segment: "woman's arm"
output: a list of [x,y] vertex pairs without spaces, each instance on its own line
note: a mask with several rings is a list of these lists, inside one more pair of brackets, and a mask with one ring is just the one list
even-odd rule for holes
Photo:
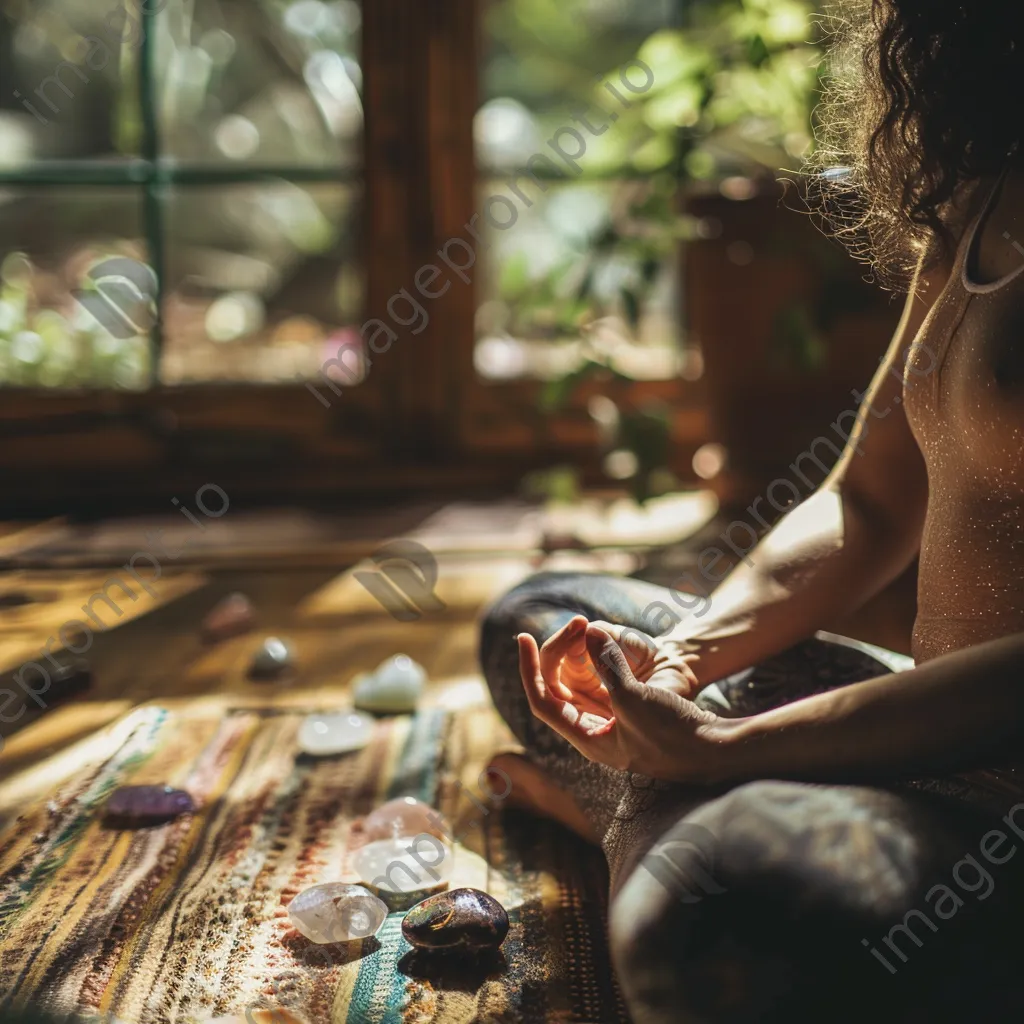
[[912,670],[865,681],[805,699],[749,718],[734,720],[719,719],[702,729],[702,743],[707,759],[705,770],[666,771],[665,777],[684,777],[719,782],[768,777],[822,780],[862,780],[881,775],[971,767],[981,754],[1017,749],[1024,736],[1024,634],[1016,634],[942,656]]
[[901,321],[888,352],[860,408],[857,424],[834,471],[814,495],[786,515],[711,596],[707,614],[687,618],[662,639],[676,643],[693,657],[692,666],[702,686],[779,652],[862,605],[909,566],[918,551],[927,500],[927,479],[923,458],[909,427],[902,402],[902,375],[908,351],[948,277],[947,267],[916,275]]

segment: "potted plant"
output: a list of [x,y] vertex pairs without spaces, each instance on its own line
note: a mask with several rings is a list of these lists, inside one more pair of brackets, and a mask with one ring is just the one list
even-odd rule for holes
[[[648,176],[588,251],[589,271],[571,268],[579,287],[568,293],[555,275],[546,284],[548,296],[565,296],[559,313],[570,320],[601,304],[593,292],[601,261],[625,261],[635,268],[619,298],[624,320],[634,329],[663,259],[682,246],[684,336],[692,375],[696,364],[706,394],[714,453],[697,467],[726,499],[749,499],[778,475],[837,415],[855,405],[850,389],[865,386],[899,318],[899,307],[867,280],[867,271],[818,231],[802,204],[798,170],[813,146],[812,124],[823,72],[815,5],[807,0],[705,0],[690,5],[679,26],[656,31],[640,47],[636,57],[651,70],[652,87],[621,116],[632,121],[627,170]],[[650,473],[668,441],[657,432],[657,418],[636,410],[620,410],[619,433],[608,442],[618,448],[640,445],[633,482],[639,497],[651,492]],[[554,405],[583,380],[597,373],[614,376],[614,368],[598,349],[569,374],[549,384],[545,399]]]

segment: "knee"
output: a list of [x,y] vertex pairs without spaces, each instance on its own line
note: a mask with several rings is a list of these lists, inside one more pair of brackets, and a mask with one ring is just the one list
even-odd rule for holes
[[[619,982],[633,1018],[652,1024],[718,1021],[717,1004],[739,1000],[740,990],[747,988],[748,965],[743,964],[737,950],[719,951],[713,938],[729,895],[719,876],[717,838],[707,828],[686,818],[661,835],[614,895],[609,910],[609,948]],[[719,992],[717,979],[726,979],[728,992]]]
[[751,947],[742,934],[737,941],[727,941],[731,930],[724,927],[720,915],[728,896],[722,887],[705,873],[701,857],[683,836],[673,850],[654,855],[665,860],[664,869],[646,859],[619,890],[609,909],[609,944],[613,966],[632,1018],[644,1024],[735,1024],[767,1020],[765,1013],[787,978],[784,966],[768,951]]
[[545,599],[550,603],[553,587],[564,574],[544,572],[533,575],[517,585],[493,602],[485,611],[481,623],[479,656],[486,675],[491,666],[503,662],[510,653],[517,657],[514,639],[519,632],[531,632],[535,627],[536,611]]
[[867,921],[888,919],[911,904],[916,877],[915,844],[872,801],[886,801],[885,793],[756,781],[699,807],[657,840],[622,885],[609,908],[609,937],[612,956],[623,992],[636,1018],[652,1024],[673,1021],[768,1021],[783,1009],[806,1009],[817,1004],[855,961]]
[[792,919],[816,917],[862,919],[893,914],[910,904],[922,880],[922,852],[914,826],[898,798],[887,793],[855,787],[827,787],[775,781],[760,781],[743,785],[698,809],[688,819],[708,832],[717,876],[724,887],[743,894],[751,907],[771,908]]

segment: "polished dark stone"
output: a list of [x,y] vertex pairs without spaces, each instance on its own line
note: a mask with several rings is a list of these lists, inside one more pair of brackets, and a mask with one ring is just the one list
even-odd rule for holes
[[499,902],[484,892],[470,888],[459,888],[432,896],[412,908],[403,920],[402,931],[407,941],[414,946],[426,949],[478,949],[497,948],[504,941],[509,929],[508,915]]
[[276,637],[267,637],[255,654],[250,667],[250,677],[254,679],[265,680],[278,678],[291,670],[294,664],[295,653],[291,644],[286,641]]
[[108,822],[120,825],[135,826],[151,825],[167,822],[183,814],[194,813],[197,807],[189,793],[168,786],[152,785],[123,786],[115,790],[105,805],[105,816]]

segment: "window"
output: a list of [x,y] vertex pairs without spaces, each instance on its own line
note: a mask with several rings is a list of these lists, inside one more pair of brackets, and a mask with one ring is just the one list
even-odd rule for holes
[[707,437],[700,386],[685,378],[697,363],[683,345],[679,238],[672,225],[680,211],[674,147],[645,123],[651,108],[634,101],[651,86],[651,68],[638,58],[644,41],[657,30],[677,23],[681,7],[672,0],[636,4],[615,0],[481,0],[481,79],[474,125],[478,210],[496,203],[487,227],[473,323],[473,387],[466,400],[472,444],[494,452],[534,448],[552,461],[572,462],[597,482],[632,471],[603,442],[630,430],[660,436],[671,447],[676,471],[688,474],[693,453]]
[[362,118],[358,56],[360,9],[352,0],[250,3],[145,1],[140,5],[47,2],[33,7],[8,0],[4,10],[5,84],[2,93],[0,195],[3,294],[0,300],[0,383],[13,386],[134,388],[199,381],[277,382],[313,376],[331,350],[349,343],[364,303],[358,241],[361,188]]
[[517,219],[513,230],[490,227],[488,260],[477,318],[476,369],[484,379],[561,376],[580,366],[589,354],[634,379],[670,379],[680,372],[677,240],[663,228],[677,199],[673,171],[673,152],[651,132],[635,99],[651,88],[653,71],[636,57],[647,37],[673,21],[675,0],[635,4],[614,0],[491,0],[485,5],[482,103],[474,123],[482,195],[503,195],[515,202]]
[[[536,0],[537,28],[521,0],[189,0],[0,0],[0,468],[10,511],[57,511],[90,503],[103,510],[147,504],[212,480],[233,494],[260,497],[506,486],[528,470],[561,459],[597,461],[599,432],[587,402],[601,385],[582,385],[558,411],[545,406],[545,379],[597,348],[608,352],[618,401],[669,403],[683,466],[704,430],[694,390],[678,378],[678,274],[673,246],[644,238],[644,208],[675,202],[671,168],[644,158],[629,116],[573,178],[556,171],[520,210],[516,232],[488,232],[474,271],[424,307],[422,323],[402,326],[383,351],[367,349],[368,329],[417,278],[513,173],[524,144],[558,129],[570,96],[585,98],[596,74],[614,71],[658,20],[672,16],[666,0],[639,11],[616,0]],[[538,69],[538,76],[508,76],[513,59]],[[517,127],[533,125],[515,149]]]

